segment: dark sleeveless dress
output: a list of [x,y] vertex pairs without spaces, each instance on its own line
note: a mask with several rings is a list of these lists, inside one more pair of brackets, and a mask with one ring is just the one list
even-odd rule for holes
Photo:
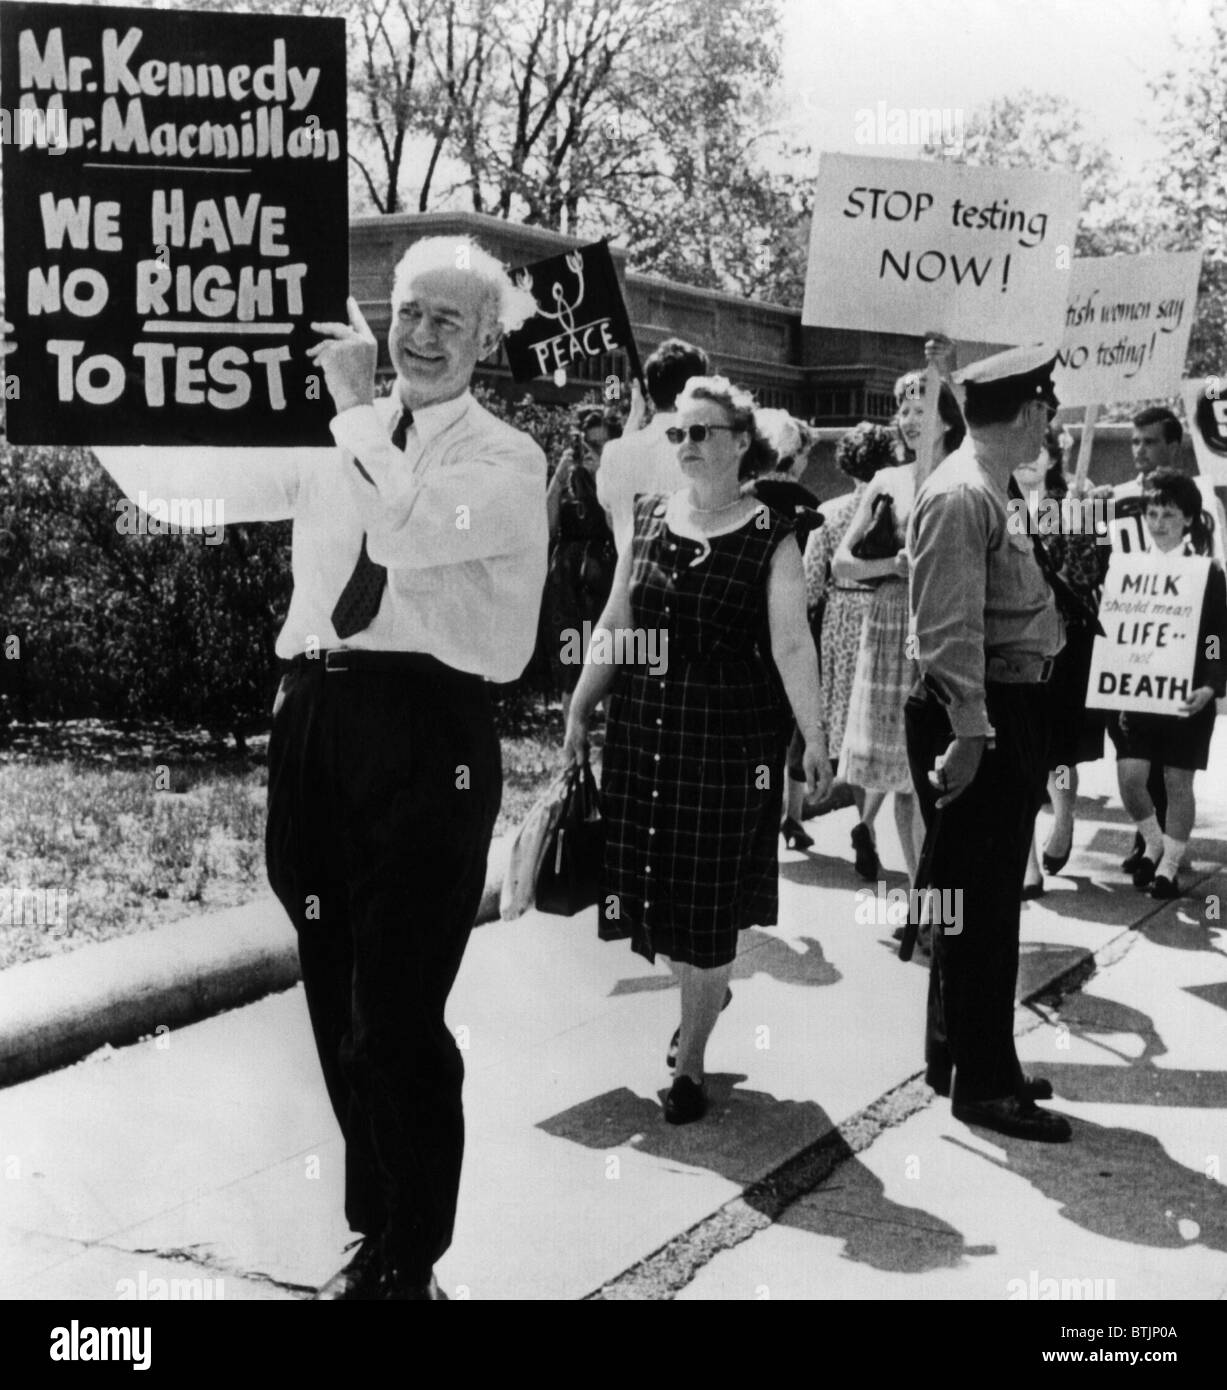
[[633,950],[653,961],[656,952],[703,968],[726,964],[735,957],[739,930],[776,923],[778,914],[777,851],[785,753],[791,729],[791,712],[768,646],[767,584],[771,559],[779,542],[793,533],[793,524],[764,506],[737,530],[708,539],[709,554],[698,541],[676,536],[665,524],[666,498],[652,495],[636,498],[630,597],[634,627],[667,634],[667,669],[653,675],[646,665],[620,665],[610,701],[602,773],[602,797],[607,833],[600,936],[607,940],[631,937]]

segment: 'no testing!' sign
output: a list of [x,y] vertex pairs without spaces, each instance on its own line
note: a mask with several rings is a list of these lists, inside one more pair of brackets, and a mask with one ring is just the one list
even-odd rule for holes
[[6,311],[19,349],[9,361],[8,435],[17,444],[119,443],[330,444],[328,392],[305,356],[312,320],[343,320],[348,277],[345,33],[343,20],[8,2],[0,6],[0,88],[6,104],[3,161]]

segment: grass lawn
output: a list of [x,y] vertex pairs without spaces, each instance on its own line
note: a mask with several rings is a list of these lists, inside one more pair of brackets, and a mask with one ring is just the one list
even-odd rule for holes
[[[102,940],[139,932],[200,912],[238,905],[267,892],[263,843],[267,780],[267,736],[249,738],[245,757],[212,741],[204,731],[160,726],[114,726],[91,720],[57,724],[10,726],[0,753],[0,969]],[[563,727],[560,704],[526,700],[500,708],[505,793],[495,835],[513,830],[557,765]]]

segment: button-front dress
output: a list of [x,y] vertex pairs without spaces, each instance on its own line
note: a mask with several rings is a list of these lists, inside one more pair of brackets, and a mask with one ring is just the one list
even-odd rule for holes
[[633,950],[653,961],[656,953],[708,969],[734,960],[739,930],[778,922],[778,844],[784,758],[791,729],[790,707],[770,653],[767,596],[770,564],[777,545],[794,532],[792,523],[763,506],[740,527],[701,541],[676,535],[666,523],[666,498],[650,494],[636,499],[630,601],[634,629],[655,629],[667,638],[667,668],[654,674],[646,664],[619,666],[610,700],[602,774],[602,799],[606,823],[605,885],[599,935],[608,940],[631,937]]

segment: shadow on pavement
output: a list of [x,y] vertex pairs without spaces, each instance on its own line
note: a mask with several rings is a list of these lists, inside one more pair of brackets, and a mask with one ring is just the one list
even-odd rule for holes
[[1017,998],[1025,998],[1057,977],[1065,975],[1081,966],[1089,966],[1093,959],[1093,953],[1086,948],[1067,944],[1025,940],[1020,943]]
[[1004,1170],[1014,1172],[1060,1206],[1060,1215],[1090,1232],[1129,1243],[1176,1249],[1196,1243],[1218,1250],[1227,1250],[1227,1187],[1171,1159],[1157,1138],[1128,1128],[1103,1126],[1069,1115],[1074,1135],[1071,1144],[1039,1144],[993,1133],[990,1141],[1006,1153],[1002,1161],[949,1135],[945,1139]]
[[885,1197],[883,1182],[844,1146],[847,1158],[824,1184],[791,1205],[777,1218],[776,1225],[844,1241],[842,1257],[880,1270],[918,1275],[935,1269],[958,1267],[967,1255],[993,1253],[992,1248],[966,1246],[962,1234],[942,1219],[920,1209],[899,1204]]
[[[825,956],[820,942],[810,936],[782,939],[758,928],[751,928],[740,933],[739,953],[734,964],[732,981],[747,980],[760,973],[780,982],[813,987],[835,985],[842,977],[841,973]],[[674,989],[677,983],[671,974],[629,977],[619,980],[613,987],[610,997]]]
[[[1074,994],[1062,1000],[1058,1021],[1082,1041],[1124,1065],[1046,1061],[1041,1072],[1052,1082],[1057,1098],[1084,1103],[1138,1105],[1192,1109],[1227,1109],[1227,1072],[1168,1068],[1154,1065],[1168,1050],[1149,1015],[1126,1004],[1086,994]],[[1227,983],[1188,988],[1189,992],[1227,1008]],[[1142,1052],[1122,1049],[1119,1041],[1124,1037],[1140,1039]]]
[[666,1123],[663,1116],[664,1088],[659,1093],[660,1100],[643,1097],[627,1088],[619,1088],[583,1102],[539,1123],[537,1127],[549,1134],[605,1153],[624,1146],[648,1155],[707,1170],[742,1185],[761,1178],[832,1129],[827,1113],[814,1102],[781,1101],[763,1092],[735,1089],[746,1076],[715,1072],[706,1078],[709,1112],[701,1123],[677,1126]]
[[1172,949],[1186,951],[1202,951],[1223,955],[1227,953],[1213,935],[1216,924],[1203,918],[1201,914],[1205,911],[1204,898],[1192,898],[1173,912],[1150,919],[1140,928],[1141,934],[1154,944]]

